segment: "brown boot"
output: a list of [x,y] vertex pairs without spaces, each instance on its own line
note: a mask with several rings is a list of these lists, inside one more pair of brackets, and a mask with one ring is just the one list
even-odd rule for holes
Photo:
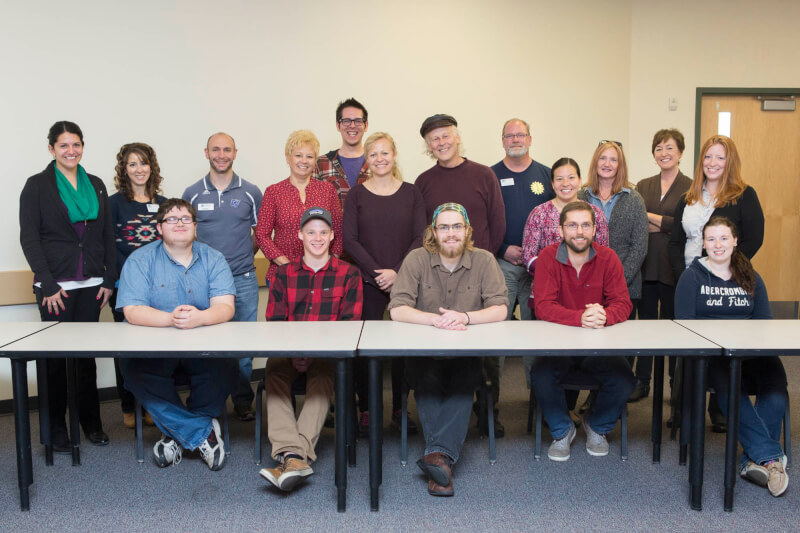
[[418,460],[417,465],[429,478],[428,492],[432,495],[437,496],[450,496],[454,495],[451,466],[451,460],[446,454],[439,452],[434,452],[424,456],[422,459]]

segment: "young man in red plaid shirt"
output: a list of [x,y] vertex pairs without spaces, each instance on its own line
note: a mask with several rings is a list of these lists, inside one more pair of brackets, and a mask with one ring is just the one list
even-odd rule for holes
[[[309,463],[316,460],[315,448],[329,408],[330,398],[333,393],[333,366],[329,360],[306,358],[270,358],[267,362],[265,384],[267,403],[268,437],[272,445],[272,458],[280,462],[276,467],[261,469],[260,474],[281,490],[290,491],[313,472]],[[360,320],[362,312],[362,284],[359,269],[328,253],[333,236],[331,213],[325,209],[313,206],[302,214],[298,238],[303,241],[304,257],[278,267],[271,286],[266,314],[267,321],[311,321]],[[307,378],[305,400],[300,415],[296,419],[291,400],[291,386],[300,373],[305,373]]]

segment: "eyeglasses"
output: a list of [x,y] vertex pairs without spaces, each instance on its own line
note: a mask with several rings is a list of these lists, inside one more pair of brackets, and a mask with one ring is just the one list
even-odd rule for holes
[[582,230],[587,231],[591,229],[595,224],[586,222],[579,224],[572,222],[561,225],[563,226],[561,227],[570,231],[576,231],[579,226]]
[[600,140],[598,146],[600,146],[607,143],[612,143],[617,144],[621,149],[623,146],[623,144],[621,142],[613,140]]
[[457,232],[463,230],[465,227],[465,225],[461,223],[450,225],[443,224],[435,226],[436,230],[442,232],[446,232],[452,229],[452,230]]
[[502,138],[506,140],[510,140],[514,139],[523,140],[530,136],[526,133],[517,133],[515,134],[506,134],[502,135]]
[[192,224],[196,220],[192,217],[188,216],[181,217],[170,216],[161,220],[162,225],[164,223],[171,225],[176,225],[179,221],[186,225]]
[[364,126],[367,122],[362,118],[351,119],[349,118],[342,118],[338,121],[342,126],[348,127],[352,124],[358,127]]

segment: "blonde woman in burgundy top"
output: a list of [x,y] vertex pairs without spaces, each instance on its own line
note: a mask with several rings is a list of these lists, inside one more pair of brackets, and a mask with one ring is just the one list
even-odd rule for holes
[[270,263],[267,275],[267,283],[271,281],[277,267],[299,258],[303,255],[303,246],[298,237],[301,216],[304,211],[312,207],[323,207],[331,213],[333,224],[334,239],[331,245],[331,252],[337,256],[342,255],[342,212],[335,188],[329,183],[311,179],[319,152],[319,142],[314,134],[307,130],[299,130],[292,133],[287,140],[285,150],[285,157],[290,170],[290,177],[266,189],[259,211],[255,234],[257,244]]
[[[402,261],[410,251],[422,246],[422,235],[426,226],[425,203],[417,187],[404,181],[396,162],[397,149],[394,140],[388,133],[379,132],[370,136],[365,143],[365,154],[369,178],[349,191],[345,205],[343,235],[344,249],[361,271],[364,284],[362,319],[367,320],[382,320],[390,299],[390,292]],[[366,360],[356,362],[356,389],[360,411],[359,430],[363,435],[367,432],[369,419]],[[394,358],[392,365],[392,425],[399,427],[400,419],[400,399],[404,369],[403,358]]]

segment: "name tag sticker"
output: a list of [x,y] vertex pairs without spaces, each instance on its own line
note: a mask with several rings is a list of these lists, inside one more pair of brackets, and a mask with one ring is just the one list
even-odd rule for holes
[[159,205],[157,204],[147,204],[147,209],[149,213],[157,213],[159,208]]
[[197,210],[200,211],[213,211],[214,209],[214,204],[212,203],[201,203],[197,205]]
[[503,178],[505,179],[500,179],[500,185],[503,186],[513,186],[514,184],[514,178]]

